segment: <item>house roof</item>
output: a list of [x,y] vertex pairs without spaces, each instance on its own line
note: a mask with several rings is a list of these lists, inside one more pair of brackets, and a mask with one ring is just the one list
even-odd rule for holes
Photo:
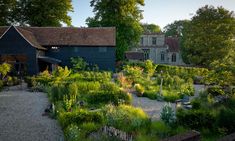
[[65,45],[72,46],[76,45],[83,46],[116,46],[115,28],[110,27],[90,28],[84,28],[64,27],[23,27],[23,29],[27,30],[33,33],[39,43],[40,44],[44,46],[57,45]]
[[141,46],[143,45],[139,46],[141,49],[146,48],[165,48],[166,46],[165,45],[161,46],[153,45],[155,46],[148,46],[150,45],[146,46]]
[[44,56],[38,56],[38,59],[43,61],[46,62],[53,64],[56,64],[61,63],[61,60],[50,57]]
[[33,46],[39,49],[41,49],[45,50],[47,48],[42,47],[37,41],[37,40],[33,34],[33,33],[23,29],[19,28],[17,28],[17,31],[20,32],[20,35],[21,33],[25,40],[26,40]]
[[125,52],[125,55],[126,59],[133,60],[144,60],[144,53],[143,52],[131,51],[127,51],[129,52]]
[[0,29],[0,39],[1,37],[9,27],[5,26],[2,26]]
[[160,32],[144,32],[143,35],[164,35],[165,37],[164,33]]
[[167,44],[169,48],[170,53],[171,52],[179,52],[180,48],[179,41],[179,39],[174,37],[166,37],[165,40],[165,44]]
[[[19,33],[20,32],[23,35],[26,40],[30,42],[30,44],[37,48],[41,48],[42,50],[41,46],[107,46],[114,47],[116,44],[116,29],[113,27],[107,27],[89,28],[85,28],[63,27],[15,27]],[[0,27],[0,37],[6,32],[9,27]]]

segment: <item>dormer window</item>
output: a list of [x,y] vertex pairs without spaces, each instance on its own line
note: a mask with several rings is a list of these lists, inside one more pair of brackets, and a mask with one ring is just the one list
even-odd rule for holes
[[152,37],[152,45],[156,45],[157,41],[157,38],[156,37]]
[[59,51],[59,47],[55,46],[52,46],[51,48],[53,52],[58,52]]

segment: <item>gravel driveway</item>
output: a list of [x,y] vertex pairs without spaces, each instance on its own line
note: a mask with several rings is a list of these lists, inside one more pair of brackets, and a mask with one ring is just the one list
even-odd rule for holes
[[[160,118],[160,114],[163,107],[166,102],[161,102],[156,100],[152,100],[148,98],[144,97],[138,97],[134,94],[132,94],[133,99],[132,104],[133,106],[142,108],[149,116],[152,120],[159,120]],[[204,85],[194,85],[195,91],[195,96],[194,96],[189,99],[195,98],[195,97],[199,96],[199,92],[204,90]],[[175,110],[175,103],[171,103],[172,108]]]
[[18,86],[15,87],[11,87],[9,90],[0,92],[0,141],[63,141],[63,133],[61,129],[56,120],[51,119],[47,116],[41,116],[48,105],[48,101],[46,95],[47,94],[36,92],[32,93],[25,90]]

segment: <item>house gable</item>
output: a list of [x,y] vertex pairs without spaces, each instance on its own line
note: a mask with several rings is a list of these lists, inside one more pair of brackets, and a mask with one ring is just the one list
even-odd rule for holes
[[[7,32],[12,32],[10,33],[14,32],[15,36],[17,36],[17,34],[21,36],[21,38],[25,40],[29,45],[30,43],[30,46],[40,49],[45,50],[45,48],[44,48],[40,45],[39,44],[33,34],[33,33],[30,32],[19,28],[19,29],[13,26],[11,26],[6,30],[5,31],[2,35],[1,34],[0,40],[4,39],[7,34],[9,33]],[[13,40],[13,38],[16,38],[14,36],[10,36],[10,39],[8,40]]]
[[[24,38],[25,37],[21,35],[23,34],[20,34],[18,30],[13,26],[12,26],[8,28],[2,36],[1,35],[0,42],[2,43],[2,47],[6,47],[8,48],[13,45],[13,43],[21,44],[20,47],[24,47],[21,45],[24,45],[26,47],[32,47],[32,45]],[[18,49],[22,49],[24,48],[20,48]],[[15,46],[14,48],[16,49]]]

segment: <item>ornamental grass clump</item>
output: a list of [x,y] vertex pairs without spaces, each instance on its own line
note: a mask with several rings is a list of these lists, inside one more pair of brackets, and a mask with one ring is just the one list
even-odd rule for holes
[[161,120],[168,125],[173,125],[171,124],[175,123],[175,118],[176,120],[175,115],[175,113],[170,103],[166,103],[163,107],[160,115]]

